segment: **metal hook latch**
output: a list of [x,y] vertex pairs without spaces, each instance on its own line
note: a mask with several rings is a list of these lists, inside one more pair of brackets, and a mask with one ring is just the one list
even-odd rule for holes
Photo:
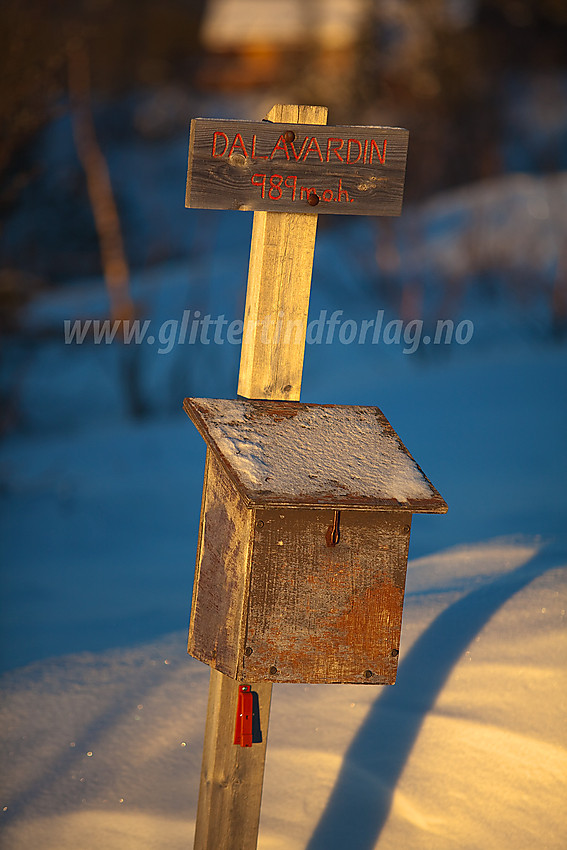
[[333,521],[326,531],[326,543],[327,547],[333,547],[337,545],[340,539],[340,530],[339,526],[340,520],[340,511],[335,509],[334,514]]

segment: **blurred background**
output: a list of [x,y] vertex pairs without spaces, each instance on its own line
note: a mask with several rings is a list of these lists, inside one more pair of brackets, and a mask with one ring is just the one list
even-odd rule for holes
[[[174,346],[166,355],[146,345],[96,345],[89,334],[82,345],[64,345],[63,322],[90,319],[180,320],[185,310],[242,318],[252,216],[248,213],[184,210],[189,120],[198,116],[260,120],[275,102],[327,104],[330,123],[402,126],[411,131],[404,208],[401,218],[320,216],[313,280],[312,314],[340,309],[346,318],[422,319],[427,330],[440,318],[475,322],[469,346],[437,345],[404,356],[400,346],[313,346],[306,352],[304,400],[380,404],[454,511],[441,531],[440,519],[428,519],[414,554],[493,533],[545,532],[549,511],[534,512],[517,494],[521,481],[508,473],[515,458],[502,454],[510,429],[503,386],[514,386],[514,399],[536,386],[553,398],[566,390],[550,365],[564,348],[567,319],[567,6],[563,0],[62,0],[3,0],[0,11],[0,167],[2,496],[4,510],[5,664],[10,667],[46,655],[126,643],[186,627],[201,484],[202,447],[180,408],[184,396],[235,396],[239,347],[199,344]],[[519,499],[514,517],[494,520],[487,485],[495,500]],[[551,501],[555,486],[536,457],[534,475]],[[453,449],[441,424],[464,441]],[[516,433],[519,442],[527,438],[525,417]]]
[[[173,276],[169,319],[177,317],[181,307],[241,315],[250,216],[183,210],[188,122],[195,116],[261,118],[274,102],[328,104],[329,122],[407,127],[411,132],[403,218],[352,223],[335,216],[320,220],[319,231],[339,231],[364,294],[402,319],[458,316],[472,291],[501,312],[496,330],[519,321],[535,337],[562,336],[567,318],[566,196],[567,140],[567,8],[562,0],[243,0],[91,0],[44,3],[39,0],[5,0],[1,12],[1,244],[0,299],[5,356],[1,384],[4,429],[32,427],[36,418],[21,395],[40,337],[61,344],[62,315],[54,309],[50,295],[73,290],[79,300],[64,303],[65,318],[153,315],[159,280]],[[148,352],[130,352],[123,370],[125,400],[134,415],[156,414],[178,403],[181,388],[199,390],[202,352],[175,352],[165,359],[158,382],[171,388],[156,398],[140,373],[152,371],[156,364],[139,362]],[[231,278],[228,290],[217,282],[225,258],[230,256]],[[51,418],[68,420],[69,411],[41,411],[42,429]],[[117,403],[100,389],[104,415]],[[95,280],[88,295],[84,291],[86,279]],[[235,365],[224,380],[234,382]]]
[[[0,816],[7,846],[16,850],[187,848],[196,808],[209,670],[186,654],[205,453],[202,440],[182,410],[184,396],[235,397],[240,346],[200,341],[159,345],[158,331],[181,321],[185,311],[230,322],[243,317],[252,213],[184,208],[189,122],[194,116],[261,120],[276,102],[328,105],[330,124],[403,126],[410,135],[404,208],[399,218],[319,216],[309,318],[342,310],[341,320],[423,321],[423,333],[433,337],[438,319],[475,327],[467,343],[407,346],[402,339],[307,345],[302,390],[304,402],[378,405],[450,507],[444,516],[415,515],[412,527],[398,682],[395,688],[275,686],[260,841],[262,847],[400,847],[555,848],[564,847],[565,612],[567,426],[567,2],[556,0],[3,0],[0,4],[0,637]],[[151,324],[142,344],[96,344],[93,321],[130,319]],[[65,343],[65,328],[80,320],[87,329],[82,342]]]

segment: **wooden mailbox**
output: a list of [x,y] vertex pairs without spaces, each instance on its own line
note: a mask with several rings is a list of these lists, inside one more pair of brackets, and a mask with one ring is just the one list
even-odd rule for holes
[[411,519],[414,512],[445,513],[448,506],[422,472],[378,407],[322,405],[285,401],[185,399],[185,409],[205,439],[208,449],[188,648],[190,654],[237,681],[393,684],[396,678]]

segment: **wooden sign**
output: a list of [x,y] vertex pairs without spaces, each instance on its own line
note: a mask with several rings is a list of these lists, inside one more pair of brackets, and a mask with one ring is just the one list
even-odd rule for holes
[[374,215],[399,215],[401,211],[409,131],[404,129],[367,126],[320,126],[313,124],[289,124],[230,120],[194,119],[191,124],[186,202],[186,207],[323,214]]

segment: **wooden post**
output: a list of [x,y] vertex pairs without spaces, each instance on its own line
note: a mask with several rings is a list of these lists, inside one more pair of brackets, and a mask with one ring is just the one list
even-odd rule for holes
[[[239,395],[251,398],[299,400],[317,219],[315,214],[261,212],[254,214],[238,391]],[[258,693],[262,742],[246,747],[234,746],[233,741],[239,683],[211,668],[211,673],[194,850],[256,850],[272,687],[270,682],[252,684],[253,690]],[[266,117],[268,121],[290,124],[327,124],[326,107],[275,105]]]
[[[254,215],[238,391],[239,395],[249,398],[300,400],[300,393],[317,221],[317,214],[257,212]],[[269,121],[287,123],[327,124],[327,107],[275,105],[267,116]]]

